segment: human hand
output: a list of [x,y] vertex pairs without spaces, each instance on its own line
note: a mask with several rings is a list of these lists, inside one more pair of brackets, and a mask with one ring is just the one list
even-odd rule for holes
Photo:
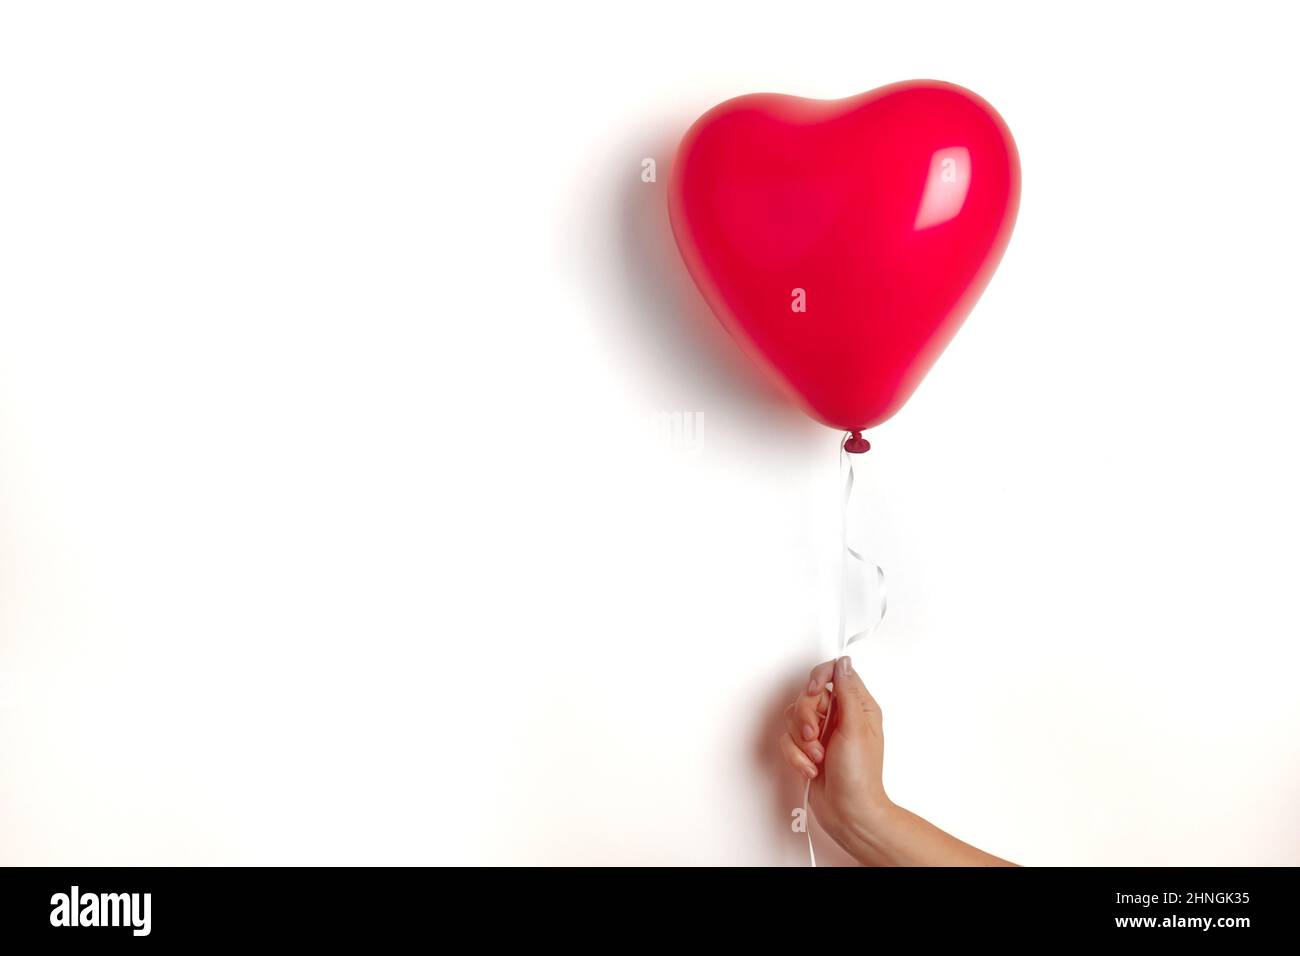
[[809,780],[809,803],[822,829],[855,859],[866,865],[1008,866],[1014,864],[965,843],[889,800],[882,779],[884,742],[881,710],[846,657],[814,667],[807,687],[786,710],[786,731],[779,743],[786,760]]
[[786,710],[786,731],[779,744],[789,764],[811,781],[809,797],[811,808],[822,828],[848,852],[869,833],[892,806],[884,790],[882,777],[884,741],[881,709],[851,665],[850,657],[844,656],[835,661],[825,662],[812,669],[807,687]]

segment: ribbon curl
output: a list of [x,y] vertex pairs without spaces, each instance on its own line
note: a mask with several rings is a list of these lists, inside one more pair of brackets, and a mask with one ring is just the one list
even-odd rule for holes
[[[884,570],[849,544],[849,523],[850,507],[855,481],[853,457],[870,449],[870,445],[856,432],[851,434],[841,443],[840,468],[844,481],[841,503],[841,544],[839,646],[836,660],[843,656],[849,646],[874,634],[884,618],[887,610]],[[865,569],[874,570],[877,599],[877,611],[866,627],[850,635],[847,632],[848,569],[850,560],[856,561]],[[803,815],[811,867],[817,867],[810,823],[809,797],[812,780],[805,781]],[[824,743],[824,737],[829,727],[834,701],[832,694],[818,734],[818,740]]]

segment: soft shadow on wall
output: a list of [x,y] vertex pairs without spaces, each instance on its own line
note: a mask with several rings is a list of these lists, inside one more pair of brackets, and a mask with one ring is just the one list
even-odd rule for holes
[[[708,421],[709,441],[716,451],[751,448],[755,467],[769,457],[819,461],[827,452],[826,432],[797,411],[782,392],[764,376],[714,316],[690,276],[676,246],[668,214],[667,191],[676,144],[695,117],[683,114],[628,142],[614,156],[613,210],[616,248],[620,249],[625,303],[617,328],[621,347],[638,357],[649,392],[647,403],[653,411],[701,411]],[[754,769],[770,785],[767,792],[774,834],[785,833],[789,848],[780,861],[806,866],[806,837],[790,831],[791,810],[802,805],[803,780],[780,759],[777,740],[784,729],[784,709],[808,680],[805,671],[772,674],[769,691],[753,702],[749,735]],[[812,823],[819,865],[854,865],[852,860]],[[639,175],[643,158],[656,160],[656,180],[647,184]],[[814,623],[807,642],[817,643]]]
[[[621,252],[626,306],[619,331],[629,347],[652,369],[652,402],[658,411],[702,411],[710,422],[732,433],[732,439],[794,454],[812,453],[818,446],[816,429],[792,407],[776,386],[767,380],[718,321],[695,286],[676,248],[667,211],[667,190],[676,144],[695,117],[684,115],[638,137],[619,152],[625,162],[616,164],[616,186],[611,208],[617,211],[615,243]],[[656,181],[647,183],[639,177],[643,157],[656,160]]]

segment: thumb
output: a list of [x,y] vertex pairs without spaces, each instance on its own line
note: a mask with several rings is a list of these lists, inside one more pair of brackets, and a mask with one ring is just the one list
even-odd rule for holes
[[882,715],[879,705],[868,691],[860,677],[852,667],[851,659],[846,654],[835,662],[833,686],[837,705],[839,709],[839,721],[838,730],[852,736],[870,733],[880,735],[882,728]]

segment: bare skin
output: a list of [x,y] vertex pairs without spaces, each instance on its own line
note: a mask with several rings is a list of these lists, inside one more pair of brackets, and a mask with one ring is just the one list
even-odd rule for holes
[[[780,750],[789,764],[810,780],[810,808],[825,831],[860,864],[874,866],[1012,866],[1016,865],[969,845],[892,802],[884,790],[882,779],[884,741],[881,710],[846,657],[820,664],[811,671],[809,684],[785,713],[786,729],[780,740]],[[822,726],[829,711],[829,727]]]

